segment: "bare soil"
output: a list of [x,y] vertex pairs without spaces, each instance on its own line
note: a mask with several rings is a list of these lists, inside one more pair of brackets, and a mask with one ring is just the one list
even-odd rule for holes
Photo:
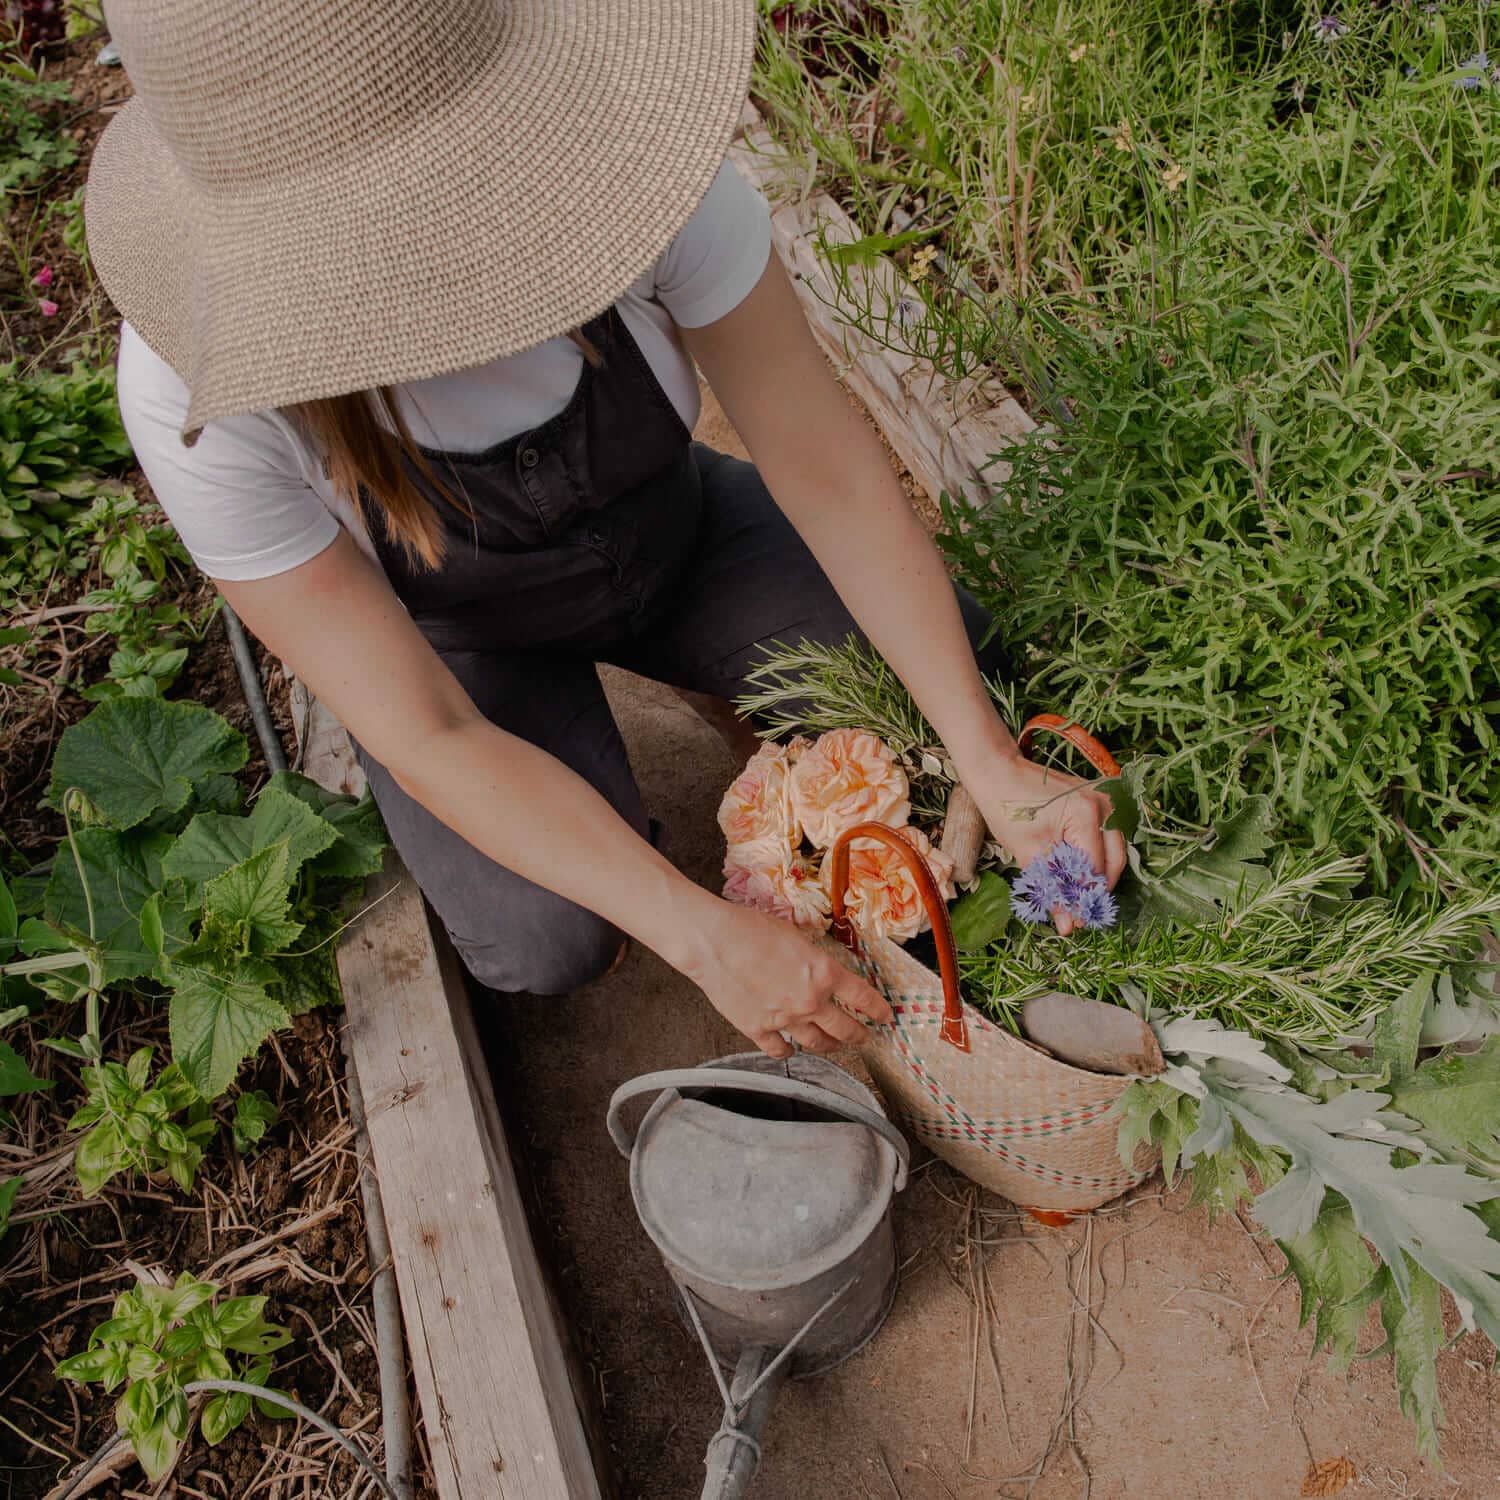
[[[890,1320],[871,1345],[833,1373],[786,1388],[773,1415],[756,1500],[961,1500],[1029,1496],[1036,1500],[1242,1500],[1298,1495],[1312,1463],[1347,1456],[1356,1468],[1349,1494],[1429,1500],[1500,1495],[1499,1382],[1482,1338],[1462,1338],[1440,1357],[1445,1470],[1417,1459],[1385,1355],[1357,1363],[1347,1380],[1330,1376],[1297,1322],[1297,1294],[1277,1250],[1232,1217],[1215,1223],[1153,1179],[1125,1203],[1057,1230],[1042,1228],[928,1157],[895,1210],[901,1286]],[[609,1095],[622,1080],[656,1068],[690,1065],[746,1047],[689,984],[652,954],[636,949],[617,973],[565,1001],[515,1001],[488,1017],[501,1039],[498,1091],[530,1162],[563,1293],[602,1399],[608,1437],[626,1500],[678,1500],[700,1492],[702,1452],[720,1417],[712,1380],[694,1340],[673,1315],[665,1272],[633,1215],[625,1169],[602,1127]],[[722,845],[713,812],[735,765],[717,737],[668,691],[616,673],[606,681],[649,807],[669,828],[673,860],[704,885],[716,887]],[[734,436],[711,407],[698,434],[724,448]],[[995,1315],[978,1317],[974,1290],[989,1278]]]

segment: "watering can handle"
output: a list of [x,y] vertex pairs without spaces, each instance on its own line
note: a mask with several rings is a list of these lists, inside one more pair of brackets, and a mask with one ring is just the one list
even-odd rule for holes
[[[944,1013],[940,1033],[944,1041],[967,1053],[970,1049],[967,1020],[960,990],[956,949],[946,905],[925,861],[913,846],[885,825],[871,822],[852,826],[837,839],[828,857],[831,862],[832,933],[846,948],[857,954],[859,941],[846,906],[851,843],[857,839],[871,839],[886,846],[901,858],[916,884],[934,935],[944,998]],[[1104,777],[1120,775],[1120,767],[1108,749],[1081,725],[1055,714],[1039,714],[1027,722],[1017,738],[1021,754],[1027,755],[1037,730],[1056,733],[1077,748]]]
[[831,1090],[783,1076],[757,1073],[733,1068],[686,1068],[660,1071],[640,1076],[623,1084],[612,1094],[606,1124],[615,1146],[627,1160],[632,1154],[636,1136],[621,1119],[621,1108],[630,1099],[644,1093],[673,1089],[727,1088],[797,1100],[869,1128],[892,1146],[897,1158],[896,1191],[906,1186],[910,1153],[908,1143],[898,1129],[883,1114]]

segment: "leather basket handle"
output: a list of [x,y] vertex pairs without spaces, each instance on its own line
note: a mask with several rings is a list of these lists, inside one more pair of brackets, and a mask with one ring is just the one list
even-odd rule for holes
[[832,934],[851,952],[859,954],[858,936],[848,915],[846,898],[849,875],[851,843],[860,838],[880,843],[899,856],[915,882],[935,937],[944,999],[944,1012],[941,1028],[942,1039],[962,1051],[970,1051],[967,1025],[959,984],[957,954],[946,904],[923,858],[912,845],[881,823],[867,822],[852,826],[839,836],[828,856],[831,861]]
[[1107,748],[1081,725],[1056,714],[1045,713],[1033,717],[1023,726],[1018,737],[1018,746],[1023,756],[1028,756],[1036,732],[1044,730],[1056,734],[1079,750],[1101,775],[1108,777],[1119,776],[1121,767]]

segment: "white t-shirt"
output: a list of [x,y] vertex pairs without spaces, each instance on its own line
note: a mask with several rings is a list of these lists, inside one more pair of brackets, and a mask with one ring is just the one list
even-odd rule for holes
[[[334,492],[318,462],[280,411],[268,410],[210,422],[192,448],[180,440],[189,401],[183,380],[126,324],[122,330],[118,386],[120,410],[139,464],[195,562],[210,577],[233,581],[270,577],[306,562],[330,545],[342,524],[367,553],[375,554],[356,517]],[[698,417],[699,395],[695,369],[675,329],[706,326],[728,314],[757,284],[769,257],[769,217],[764,199],[726,162],[693,216],[653,266],[614,304],[665,392],[690,429]],[[547,421],[567,404],[581,373],[583,353],[565,335],[513,356],[398,388],[397,401],[417,443],[443,451],[480,452]]]

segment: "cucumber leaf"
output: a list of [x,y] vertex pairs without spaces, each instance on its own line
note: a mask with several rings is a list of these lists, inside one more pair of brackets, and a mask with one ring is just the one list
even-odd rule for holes
[[26,1093],[48,1090],[54,1087],[53,1081],[39,1078],[33,1075],[26,1061],[6,1042],[0,1039],[0,1097],[9,1097]]
[[210,1100],[227,1091],[240,1065],[271,1033],[290,1024],[286,1009],[267,993],[267,982],[275,973],[268,964],[252,959],[224,968],[214,960],[203,962],[196,952],[172,962],[168,976],[174,988],[168,1013],[174,1060],[201,1095]]
[[232,772],[243,766],[249,754],[245,738],[219,715],[199,704],[155,698],[123,697],[105,702],[62,734],[54,758],[46,802],[59,810],[69,789],[78,788],[111,826],[127,830],[160,812],[179,812],[189,804],[196,782],[212,774]]
[[[162,857],[172,842],[171,835],[155,830],[118,831],[95,826],[79,830],[74,837],[78,858],[67,840],[60,845],[43,901],[46,921],[90,938],[100,950],[106,984],[141,977],[154,971],[159,957],[141,932],[142,911],[163,886]],[[168,891],[159,904],[158,914],[171,946],[179,946],[189,938],[186,911],[179,897]]]
[[204,936],[213,928],[242,956],[268,956],[286,948],[301,934],[303,924],[290,919],[289,886],[291,878],[290,839],[282,838],[206,882],[203,888]]
[[196,814],[163,860],[165,874],[180,877],[186,882],[189,904],[199,905],[204,884],[271,845],[284,840],[288,847],[288,884],[307,860],[327,849],[340,837],[335,827],[299,799],[276,787],[268,787],[258,798],[249,816],[229,816],[211,811]]
[[311,867],[316,875],[359,880],[380,870],[389,837],[369,789],[358,799],[329,791],[309,778],[288,770],[272,775],[270,787],[293,795],[331,824],[338,834],[337,841],[318,854]]

